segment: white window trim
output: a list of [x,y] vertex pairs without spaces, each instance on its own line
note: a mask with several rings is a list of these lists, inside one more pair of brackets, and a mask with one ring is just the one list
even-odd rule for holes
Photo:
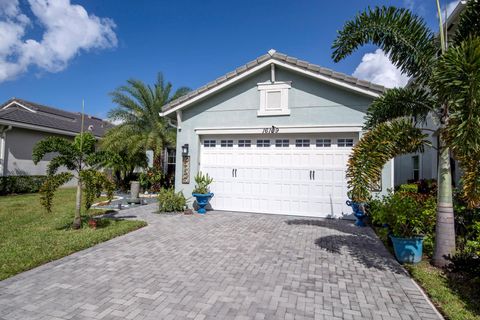
[[[413,154],[411,157],[412,164],[411,179],[414,180],[414,171],[417,170],[418,170],[419,179],[417,180],[421,180],[423,176],[422,163],[422,154]],[[413,165],[413,159],[414,157],[418,157],[418,169],[415,169]]]
[[[258,83],[257,85],[260,95],[260,108],[258,112],[257,111],[257,116],[271,116],[286,115],[290,115],[290,111],[288,107],[289,90],[291,87],[291,82],[271,82],[269,81],[265,83]],[[279,91],[281,96],[280,99],[280,109],[268,110],[267,105],[267,96],[269,92],[275,92]]]

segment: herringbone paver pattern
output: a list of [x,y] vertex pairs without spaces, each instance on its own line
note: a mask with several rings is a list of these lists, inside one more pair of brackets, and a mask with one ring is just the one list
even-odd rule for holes
[[147,227],[0,282],[0,319],[244,319],[437,319],[440,318],[418,289],[368,228],[361,229],[351,226],[352,222],[239,213],[213,212],[203,216],[163,216],[151,214],[155,207],[149,206],[122,212],[123,215],[149,220]]

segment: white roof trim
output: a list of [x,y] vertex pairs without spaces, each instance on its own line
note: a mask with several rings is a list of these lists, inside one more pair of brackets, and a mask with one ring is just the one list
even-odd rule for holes
[[31,108],[27,107],[24,105],[15,100],[12,101],[1,109],[4,110],[13,105],[17,105],[33,113],[36,113],[37,111]]
[[[279,128],[279,134],[298,133],[327,133],[350,132],[362,132],[362,124],[356,125],[318,125],[310,126],[306,125],[290,126],[274,126]],[[242,134],[263,134],[263,130],[269,126],[257,127],[234,127],[202,128],[196,128],[195,131],[197,135]]]
[[168,110],[160,113],[160,116],[165,116],[180,109],[183,109],[184,107],[204,98],[244,78],[272,63],[272,58],[266,61],[239,75],[234,77],[227,81],[217,86],[215,86],[211,89],[204,92],[192,98],[185,101],[185,102],[181,103],[175,107]]
[[[10,125],[14,128],[20,128],[38,131],[45,132],[53,133],[70,136],[75,136],[80,134],[75,132],[58,129],[28,124],[12,121],[4,120],[0,119],[0,125]],[[93,135],[97,138],[102,138],[99,136]]]
[[208,96],[226,87],[231,85],[240,80],[273,63],[279,66],[304,74],[308,76],[354,92],[374,98],[379,97],[380,94],[371,90],[359,88],[358,86],[352,85],[314,72],[279,61],[274,58],[270,58],[262,63],[239,75],[234,77],[229,80],[202,93],[195,96],[164,112],[160,112],[160,116],[165,116],[207,97]]
[[293,70],[298,72],[317,79],[349,90],[355,92],[374,98],[381,96],[379,93],[366,89],[359,88],[358,86],[348,84],[342,81],[337,80],[327,76],[320,74],[295,66],[289,64],[284,62],[274,60],[274,63],[285,68]]

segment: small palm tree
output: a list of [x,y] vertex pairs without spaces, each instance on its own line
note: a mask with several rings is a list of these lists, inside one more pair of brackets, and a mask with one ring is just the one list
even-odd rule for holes
[[[68,181],[74,176],[77,180],[77,188],[75,214],[72,227],[77,229],[81,227],[82,187],[85,183],[89,186],[87,193],[87,198],[93,199],[89,196],[92,192],[96,192],[94,185],[100,187],[105,186],[109,183],[103,175],[98,175],[94,169],[113,156],[100,151],[95,150],[96,139],[90,132],[77,135],[73,141],[64,138],[52,136],[38,142],[34,147],[32,157],[35,164],[39,162],[48,154],[53,154],[54,156],[49,162],[47,169],[47,179],[41,190],[42,196],[42,203],[46,207],[47,211],[51,211],[53,195],[56,189]],[[60,168],[65,168],[73,172],[64,172],[58,173]],[[92,181],[92,179],[97,179],[97,181]],[[91,205],[90,202],[87,206]]]
[[367,112],[365,127],[367,131],[354,149],[348,165],[347,176],[351,196],[358,202],[368,201],[371,189],[380,178],[382,168],[388,160],[402,154],[423,151],[424,146],[428,144],[426,130],[420,127],[430,117],[434,118],[438,126],[439,147],[438,172],[438,204],[436,224],[436,241],[433,261],[436,266],[446,265],[445,257],[455,251],[455,235],[452,199],[452,181],[450,163],[450,153],[458,160],[463,170],[463,194],[472,208],[480,205],[480,38],[480,1],[469,1],[461,16],[456,32],[448,46],[444,41],[443,24],[440,20],[440,38],[432,31],[427,28],[425,22],[407,9],[391,7],[378,7],[364,11],[346,23],[333,44],[333,58],[335,62],[342,60],[364,44],[372,43],[380,47],[400,70],[412,79],[406,88],[389,89],[372,103]]
[[156,159],[161,159],[163,147],[175,146],[176,132],[174,128],[170,126],[167,119],[160,116],[159,114],[163,105],[187,93],[190,89],[182,87],[177,90],[172,94],[172,84],[169,82],[165,83],[162,73],[158,73],[156,82],[152,87],[143,83],[142,81],[131,79],[127,81],[127,85],[121,86],[111,93],[112,101],[118,105],[108,113],[108,118],[121,122],[121,124],[109,130],[103,139],[101,144],[103,148],[112,148],[117,150],[121,150],[128,146],[129,153],[132,155],[149,150],[153,150]]

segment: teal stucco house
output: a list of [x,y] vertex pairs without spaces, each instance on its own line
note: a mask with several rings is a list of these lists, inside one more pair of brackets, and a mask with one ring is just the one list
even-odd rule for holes
[[[189,196],[194,186],[194,176],[200,171],[207,173],[215,179],[210,189],[215,195],[211,202],[212,209],[219,210],[338,218],[350,215],[352,209],[344,204],[347,199],[346,164],[352,149],[361,136],[365,113],[372,100],[383,92],[384,87],[293,58],[272,49],[266,54],[164,106],[162,114],[176,120],[177,134],[176,174],[175,189]],[[382,178],[375,192],[384,192],[393,186],[393,160],[384,166]]]

